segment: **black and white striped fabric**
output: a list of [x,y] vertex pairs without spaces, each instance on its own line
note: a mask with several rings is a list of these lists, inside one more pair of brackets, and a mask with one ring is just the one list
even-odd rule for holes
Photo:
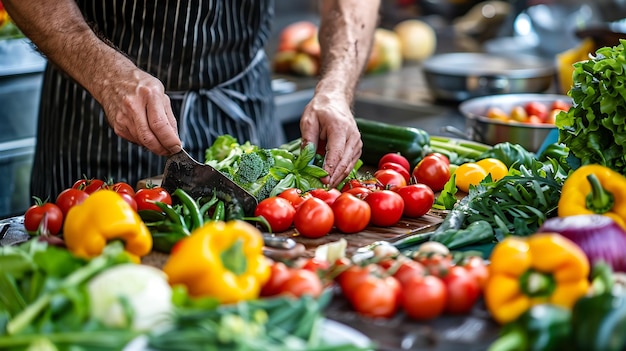
[[[269,35],[273,12],[273,0],[76,0],[86,19],[96,31],[107,38],[141,68],[159,78],[166,87],[179,122],[179,130],[184,146],[196,160],[204,161],[204,152],[217,135],[228,134],[236,136],[241,143],[248,140],[264,147],[277,146],[284,141],[283,129],[274,118],[269,63],[263,52],[263,47]],[[31,183],[31,195],[53,199],[61,191],[83,176],[122,181],[135,185],[138,180],[162,173],[165,159],[118,137],[108,125],[100,106],[86,91],[49,64],[45,72],[41,101],[37,143]]]

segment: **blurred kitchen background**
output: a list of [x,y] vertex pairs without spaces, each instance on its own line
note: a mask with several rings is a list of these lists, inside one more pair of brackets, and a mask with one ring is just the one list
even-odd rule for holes
[[[620,20],[626,16],[626,0],[572,0],[550,1],[526,0],[382,0],[380,28],[391,30],[401,21],[417,19],[431,27],[435,34],[434,51],[426,55],[454,52],[482,52],[496,54],[528,54],[554,61],[557,54],[578,46],[585,37],[592,37],[600,45],[614,45],[626,30]],[[22,214],[32,202],[29,196],[29,184],[42,77],[45,61],[18,32],[7,23],[0,10],[0,183],[0,218]],[[419,127],[432,134],[440,134],[446,125],[462,129],[465,121],[457,110],[457,101],[442,101],[432,94],[422,74],[422,58],[410,60],[403,58],[400,67],[389,67],[368,72],[360,82],[354,107],[356,116],[403,125]],[[287,136],[291,139],[299,136],[298,119],[313,90],[316,77],[277,70],[273,82],[276,95],[277,115],[282,121]],[[317,0],[276,0],[274,34],[266,47],[270,57],[277,55],[280,33],[290,24],[301,21],[319,22],[316,12]]]

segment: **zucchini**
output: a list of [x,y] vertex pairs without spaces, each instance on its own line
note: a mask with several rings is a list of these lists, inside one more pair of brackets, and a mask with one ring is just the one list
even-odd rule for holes
[[358,127],[361,133],[361,138],[363,143],[361,159],[366,164],[372,166],[377,166],[380,159],[385,153],[398,152],[408,160],[412,168],[429,152],[430,136],[426,131],[418,128],[401,126],[359,118],[355,118]]

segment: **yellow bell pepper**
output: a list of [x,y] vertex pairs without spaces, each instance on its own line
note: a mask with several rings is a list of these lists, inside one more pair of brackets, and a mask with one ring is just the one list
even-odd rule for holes
[[111,190],[98,190],[92,194],[82,203],[71,208],[64,221],[63,236],[66,246],[71,252],[80,257],[91,258],[100,255],[109,241],[120,240],[125,243],[125,249],[136,263],[140,261],[139,257],[146,255],[152,251],[152,237],[150,231],[133,208],[118,194]]
[[590,269],[589,261],[583,251],[572,241],[556,233],[537,233],[526,237],[509,236],[496,245],[490,257],[490,276],[485,285],[484,296],[487,308],[495,320],[502,324],[513,321],[532,306],[541,303],[550,303],[570,309],[578,299],[587,293],[589,286],[588,276]]
[[617,224],[626,229],[626,177],[615,171],[605,166],[595,164],[585,165],[580,167],[570,174],[564,183],[562,189],[561,196],[558,203],[558,215],[562,217],[581,214],[601,214],[612,218]]
[[208,222],[177,243],[163,268],[172,286],[179,284],[184,285],[191,296],[198,297],[214,297],[222,303],[232,303],[243,300],[250,300],[258,297],[262,286],[270,277],[270,267],[269,262],[263,253],[263,238],[261,232],[251,224],[240,220],[227,221],[229,222],[217,221]]

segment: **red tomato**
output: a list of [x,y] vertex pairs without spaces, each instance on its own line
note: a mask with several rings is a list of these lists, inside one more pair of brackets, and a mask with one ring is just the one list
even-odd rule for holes
[[287,265],[282,262],[276,261],[271,264],[270,269],[270,276],[268,280],[263,285],[260,294],[262,296],[271,296],[278,295],[281,291],[282,287],[287,280],[292,275],[292,271]]
[[400,173],[404,178],[407,185],[410,181],[410,171],[405,168],[401,165],[397,163],[391,162],[386,162],[379,167],[379,170],[386,169],[390,169]]
[[348,299],[355,311],[362,315],[375,318],[391,318],[396,312],[399,305],[401,287],[397,279],[391,276],[384,276],[382,277],[370,274],[354,288],[351,298]]
[[482,257],[476,256],[469,256],[462,261],[461,266],[468,270],[469,274],[473,276],[477,281],[481,290],[483,289],[487,280],[489,276],[489,269],[486,262]]
[[384,189],[394,190],[394,189],[408,185],[403,175],[396,171],[392,169],[379,169],[374,173],[374,177],[378,180]]
[[382,188],[382,186],[376,178],[373,177],[369,179],[352,179],[348,180],[342,188],[340,192],[345,192],[351,189],[364,187],[370,190],[377,190]]
[[528,116],[533,116],[533,115],[538,117],[540,121],[544,121],[547,117],[549,112],[549,110],[547,106],[541,103],[534,101],[532,101],[525,104],[524,107]]
[[306,295],[310,295],[314,297],[319,297],[323,290],[323,284],[317,273],[307,269],[293,269],[291,274],[282,285],[280,290],[280,294],[287,294],[296,297],[300,297]]
[[560,110],[567,111],[571,108],[570,104],[564,101],[560,100],[555,100],[551,105],[551,110]]
[[441,153],[435,152],[431,153],[428,155],[431,156],[437,157],[443,161],[449,166],[450,165],[450,161],[448,157],[445,155]]
[[85,191],[73,188],[68,188],[61,192],[56,198],[55,203],[61,210],[65,217],[68,212],[70,208],[83,202],[83,201],[90,196]]
[[32,232],[37,232],[43,220],[44,221],[43,226],[49,233],[54,235],[60,233],[63,223],[64,216],[62,211],[56,204],[48,202],[42,203],[39,199],[38,202],[27,209],[24,215],[24,226],[27,231]]
[[304,193],[301,189],[297,188],[287,188],[281,192],[278,196],[286,199],[295,207],[293,208],[297,208],[306,200],[312,196],[308,193]]
[[303,269],[310,270],[317,273],[317,272],[322,271],[328,270],[330,267],[330,262],[327,261],[316,257],[306,259],[301,265],[300,268]]
[[123,182],[118,182],[108,187],[110,189],[118,193],[126,193],[134,197],[135,193],[136,193],[134,189],[130,184]]
[[118,193],[124,200],[124,201],[128,203],[134,211],[136,211],[138,210],[137,203],[133,196],[131,194],[125,193]]
[[73,184],[72,188],[82,190],[89,194],[101,189],[103,185],[105,185],[104,181],[100,179],[94,179],[96,178],[89,179],[85,177],[85,178],[81,179],[77,181]]
[[172,201],[170,194],[163,188],[158,186],[156,187],[139,189],[135,194],[134,198],[137,203],[137,210],[150,210],[161,211],[158,206],[155,205],[154,202],[160,202],[165,203],[171,205]]
[[450,170],[449,165],[438,156],[428,155],[421,160],[415,167],[412,172],[412,175],[416,183],[426,184],[435,192],[442,190],[450,178]]
[[380,169],[384,163],[391,162],[398,164],[407,170],[407,172],[410,172],[411,168],[411,166],[407,158],[403,156],[399,153],[387,153],[381,157],[378,164],[378,168]]
[[464,314],[469,313],[480,296],[481,292],[478,282],[469,272],[468,270],[460,266],[452,266],[442,279],[446,287],[448,293],[448,297],[446,303],[445,311],[452,314]]
[[401,298],[401,305],[408,317],[417,320],[431,320],[441,315],[445,309],[447,298],[447,292],[446,287],[440,278],[430,275],[422,276],[422,277],[415,275],[408,280],[403,286]]
[[331,188],[327,190],[322,188],[315,188],[317,189],[313,189],[308,192],[311,196],[316,197],[321,199],[328,204],[332,206],[333,202],[338,198],[341,193],[338,189],[334,188]]
[[267,198],[258,203],[255,209],[254,216],[263,216],[268,222],[272,232],[281,232],[285,231],[291,227],[293,223],[296,210],[290,201],[281,197],[276,196]]
[[371,216],[371,209],[368,203],[361,199],[347,192],[342,194],[335,201],[332,206],[334,217],[334,226],[340,231],[344,233],[356,233],[366,228],[369,223]]
[[370,188],[362,187],[355,187],[357,188],[352,188],[345,191],[342,193],[348,193],[353,195],[361,199],[364,199],[372,190],[368,189]]
[[407,217],[414,218],[420,217],[428,213],[435,201],[435,195],[432,189],[428,185],[417,183],[419,184],[412,184],[396,189],[396,191],[402,198],[404,202],[404,208],[403,215]]
[[408,259],[401,262],[394,260],[395,264],[390,267],[391,270],[396,270],[392,274],[400,283],[403,287],[413,276],[423,276],[427,274],[426,270],[424,266],[418,262],[413,260]]
[[371,211],[371,217],[370,222],[372,225],[384,227],[393,225],[399,221],[404,211],[404,202],[400,195],[390,190],[380,190],[371,192],[364,200],[370,205]]
[[318,238],[324,236],[329,233],[333,226],[334,222],[334,216],[332,208],[327,203],[320,199],[312,197],[302,203],[296,210],[294,218],[294,224],[297,231],[303,236],[309,238]]
[[445,255],[438,253],[430,252],[428,253],[419,253],[414,256],[414,260],[422,264],[430,274],[438,277],[442,277],[453,265],[452,258],[451,254]]
[[343,271],[337,276],[336,280],[340,287],[344,296],[350,300],[353,294],[356,290],[359,285],[373,272],[379,272],[379,267],[375,264],[369,264],[365,266],[352,265],[347,268]]

